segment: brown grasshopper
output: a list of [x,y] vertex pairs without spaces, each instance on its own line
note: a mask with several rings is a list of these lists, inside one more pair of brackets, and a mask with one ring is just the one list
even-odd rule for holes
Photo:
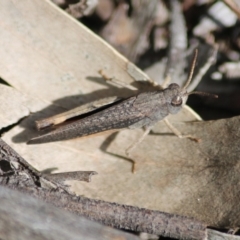
[[[196,63],[197,55],[197,51],[196,49],[191,68],[187,81],[185,85],[182,89],[178,84],[174,83],[170,84],[167,88],[161,90],[157,90],[140,93],[126,99],[121,99],[114,97],[107,99],[109,103],[105,104],[106,98],[102,104],[100,100],[92,103],[91,108],[84,106],[39,121],[36,121],[37,128],[42,129],[49,126],[58,124],[68,119],[88,113],[89,115],[73,122],[60,127],[41,136],[31,139],[27,144],[34,144],[43,143],[66,140],[90,135],[106,131],[113,130],[118,131],[124,129],[146,128],[143,136],[126,150],[127,155],[137,144],[141,142],[150,131],[155,123],[165,119],[170,114],[175,114],[179,112],[185,104],[190,94],[196,94],[216,97],[218,96],[206,93],[198,92],[187,92],[187,88],[191,81]],[[198,140],[189,135],[183,135],[168,122],[166,121],[167,124],[175,134],[182,138],[189,138],[194,140]]]

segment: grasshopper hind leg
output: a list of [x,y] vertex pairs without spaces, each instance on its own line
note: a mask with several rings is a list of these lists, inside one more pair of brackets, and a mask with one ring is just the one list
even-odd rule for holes
[[128,84],[126,84],[123,82],[119,80],[114,77],[109,77],[105,74],[103,70],[102,69],[97,72],[101,75],[101,76],[106,82],[110,82],[115,84],[120,87],[126,88],[130,90],[136,90],[135,88]]

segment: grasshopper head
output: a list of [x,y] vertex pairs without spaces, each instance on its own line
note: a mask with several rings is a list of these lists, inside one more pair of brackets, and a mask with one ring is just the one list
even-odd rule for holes
[[164,90],[164,94],[168,107],[169,113],[174,114],[175,114],[185,105],[188,98],[188,93],[186,89],[185,88],[181,88],[178,84],[174,83],[172,83]]
[[189,95],[194,94],[202,95],[216,98],[219,96],[203,92],[198,92],[196,91],[188,93],[187,90],[188,87],[192,79],[194,70],[196,63],[198,51],[196,48],[195,52],[191,67],[191,69],[188,78],[184,87],[182,89],[179,85],[175,83],[170,84],[164,91],[164,95],[167,102],[168,106],[169,113],[174,114],[175,114],[185,105]]

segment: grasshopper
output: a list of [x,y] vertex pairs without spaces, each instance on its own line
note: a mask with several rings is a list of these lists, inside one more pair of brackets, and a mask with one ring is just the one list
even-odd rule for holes
[[[166,89],[143,92],[126,99],[120,99],[116,97],[111,97],[101,103],[101,101],[97,101],[92,103],[90,108],[85,106],[85,105],[55,116],[38,121],[36,121],[37,128],[41,129],[61,123],[66,120],[83,114],[88,113],[89,115],[73,122],[62,126],[48,133],[32,139],[27,144],[36,144],[43,143],[66,140],[90,135],[111,130],[118,131],[124,129],[134,129],[143,127],[145,131],[141,138],[126,150],[127,156],[133,148],[142,141],[156,123],[164,119],[169,128],[180,138],[189,138],[196,141],[199,140],[189,135],[183,135],[168,122],[165,118],[170,114],[177,114],[183,107],[185,105],[189,95],[196,94],[216,97],[218,96],[206,93],[198,92],[187,92],[187,88],[191,81],[196,63],[197,55],[197,51],[196,49],[192,63],[188,78],[184,87],[182,89],[177,83],[172,83]],[[105,102],[109,102],[106,105]]]

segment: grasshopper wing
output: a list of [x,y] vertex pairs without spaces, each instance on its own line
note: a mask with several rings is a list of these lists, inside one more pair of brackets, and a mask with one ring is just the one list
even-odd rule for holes
[[137,97],[136,95],[125,100],[119,102],[107,108],[100,111],[89,116],[68,124],[61,126],[55,130],[41,136],[31,139],[27,144],[34,144],[66,140],[85,136],[110,130],[118,130],[126,128],[140,121],[145,118],[144,114],[136,108],[134,107],[134,103]]
[[59,124],[66,121],[67,120],[90,112],[95,111],[95,110],[113,103],[118,101],[121,99],[118,97],[107,97],[109,98],[105,98],[85,104],[60,114],[55,115],[51,117],[47,118],[37,121],[36,122],[37,129],[40,130],[44,128],[46,128],[50,126]]

